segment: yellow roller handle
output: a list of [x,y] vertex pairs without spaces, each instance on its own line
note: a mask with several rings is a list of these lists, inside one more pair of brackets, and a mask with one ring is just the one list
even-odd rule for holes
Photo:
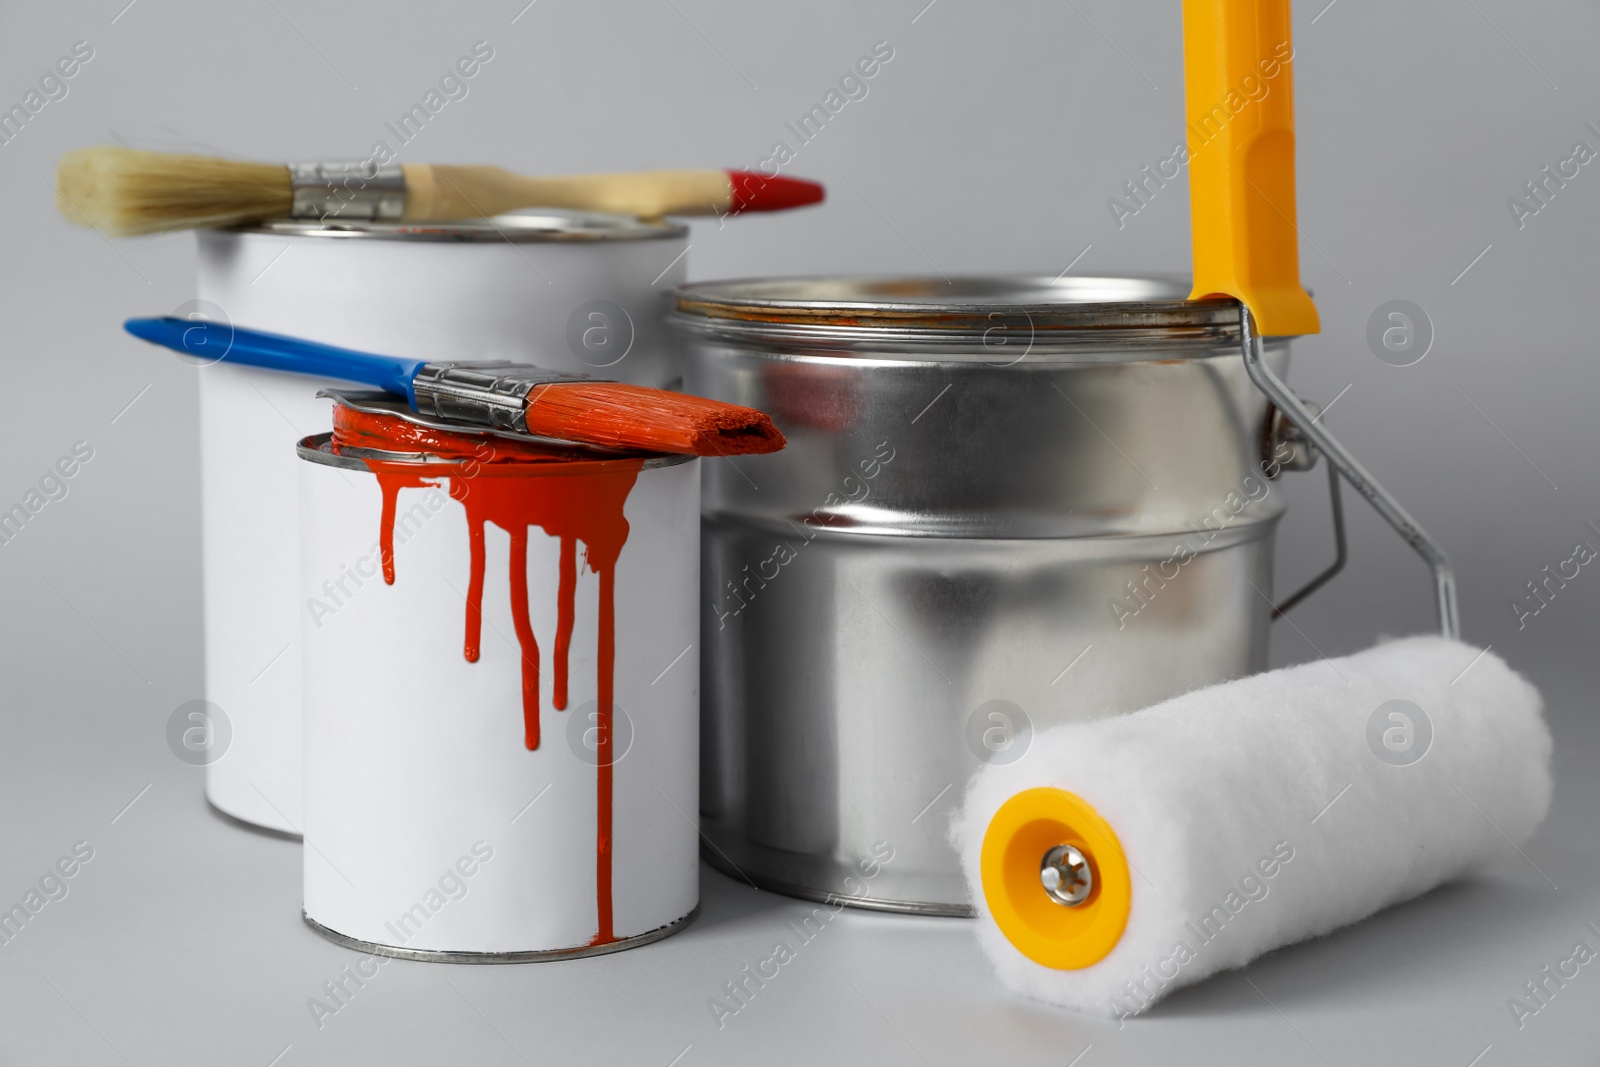
[[1318,313],[1300,281],[1296,221],[1291,20],[1289,0],[1184,0],[1185,84],[1193,247],[1194,285],[1191,299],[1215,295],[1234,296],[1250,308],[1262,335],[1300,335],[1320,332]]

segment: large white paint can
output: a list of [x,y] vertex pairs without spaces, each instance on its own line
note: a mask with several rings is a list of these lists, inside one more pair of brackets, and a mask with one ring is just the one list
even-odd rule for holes
[[[549,368],[657,386],[673,385],[680,373],[662,327],[666,292],[684,280],[686,228],[613,216],[541,211],[419,228],[373,222],[329,224],[299,221],[199,234],[199,300],[186,310],[217,321],[369,351],[427,359],[515,359]],[[226,716],[233,736],[227,750],[207,767],[206,796],[223,813],[262,827],[299,834],[301,818],[299,625],[294,592],[298,580],[295,440],[328,429],[328,403],[314,395],[330,381],[232,365],[223,359],[199,370],[205,698]]]
[[697,907],[698,673],[699,463],[682,456],[523,458],[509,439],[477,434],[426,434],[364,395],[335,408],[335,432],[300,442],[301,600],[305,768],[304,912],[308,924],[337,942],[366,951],[412,958],[483,962],[547,959],[611,951],[656,939],[682,926]]

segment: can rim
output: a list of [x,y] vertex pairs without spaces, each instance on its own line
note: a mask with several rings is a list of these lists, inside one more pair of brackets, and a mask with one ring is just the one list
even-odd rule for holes
[[268,220],[211,232],[344,239],[368,239],[456,243],[583,243],[680,238],[689,234],[686,224],[664,221],[648,221],[626,215],[535,207],[485,218],[426,223],[356,219],[284,219]]
[[679,287],[674,293],[680,313],[757,321],[871,326],[876,324],[941,328],[988,323],[994,314],[1031,316],[1039,326],[1124,325],[1128,316],[1170,319],[1172,325],[1207,325],[1225,313],[1237,316],[1238,302],[1229,296],[1189,300],[1190,282],[1182,275],[1134,276],[961,275],[952,277],[908,276],[802,276],[782,278],[745,278],[693,283]]
[[[346,447],[337,452],[332,449],[332,431],[302,437],[295,445],[299,459],[322,465],[351,470],[370,470],[366,460],[378,460],[389,463],[434,467],[465,467],[476,462],[470,457],[449,457],[423,452],[390,451],[358,447]],[[572,472],[584,467],[629,463],[638,464],[641,471],[674,466],[700,458],[692,455],[661,453],[628,457],[596,453],[592,458],[554,463],[523,462],[477,463],[478,471]]]
[[374,955],[428,962],[463,964],[510,964],[564,960],[608,954],[652,943],[682,930],[695,920],[701,910],[698,899],[695,906],[682,916],[654,929],[601,944],[549,949],[493,951],[417,949],[371,942],[342,933],[314,919],[302,908],[302,918],[307,926],[330,941],[341,946]]
[[1238,343],[1240,303],[1229,296],[1188,299],[1189,280],[1179,275],[1056,277],[1041,275],[857,276],[736,279],[685,285],[674,291],[675,310],[668,318],[679,330],[722,337],[851,348],[884,345],[973,347],[979,339],[993,358],[1010,358],[1017,348],[1213,346]]

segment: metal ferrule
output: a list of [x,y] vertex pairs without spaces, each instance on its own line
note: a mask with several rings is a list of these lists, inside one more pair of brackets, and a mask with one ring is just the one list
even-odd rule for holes
[[399,220],[403,215],[406,197],[405,178],[400,164],[375,165],[352,162],[348,163],[289,163],[293,196],[291,216],[298,219]]
[[526,412],[527,396],[536,386],[565,381],[608,381],[582,375],[564,374],[510,361],[469,363],[440,362],[425,364],[413,378],[416,409],[421,414],[461,424],[485,427],[504,432],[527,433]]

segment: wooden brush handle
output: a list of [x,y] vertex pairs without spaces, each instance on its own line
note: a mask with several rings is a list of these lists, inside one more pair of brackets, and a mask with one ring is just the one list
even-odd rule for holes
[[535,178],[519,175],[495,166],[403,164],[407,190],[403,222],[424,222],[489,216],[521,208],[542,207],[617,213],[652,219],[667,215],[709,215],[727,212],[732,201],[732,187],[727,170],[666,170]]

